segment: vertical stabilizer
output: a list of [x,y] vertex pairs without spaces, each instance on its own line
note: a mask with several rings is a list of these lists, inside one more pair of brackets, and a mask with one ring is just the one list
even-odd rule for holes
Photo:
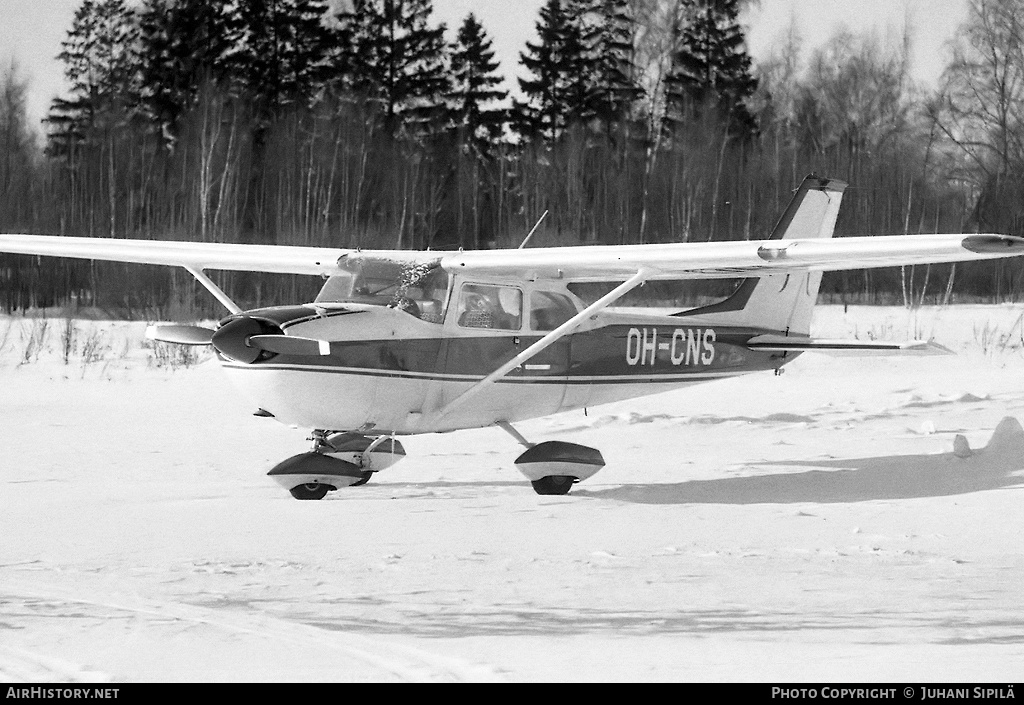
[[[807,335],[821,279],[821,271],[789,275],[781,274],[745,279],[733,295],[718,303],[681,312],[678,316],[699,316],[711,320],[720,325],[749,325],[795,335]],[[770,236],[769,240],[811,239],[832,237],[846,183],[839,181],[810,175],[804,179]]]

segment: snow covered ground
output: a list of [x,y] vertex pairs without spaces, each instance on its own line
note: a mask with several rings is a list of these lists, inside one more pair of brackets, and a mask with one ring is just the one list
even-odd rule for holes
[[[562,439],[599,447],[609,465],[566,497],[538,497],[511,464],[522,449],[505,433],[494,429],[403,439],[410,457],[362,486],[332,493],[322,502],[296,502],[264,474],[275,462],[306,449],[305,432],[253,416],[207,355],[196,367],[173,367],[141,342],[143,325],[51,321],[0,318],[0,681],[546,681],[550,680],[851,681],[1017,681],[1024,670],[1024,492],[1024,359],[1020,305],[919,310],[823,307],[815,314],[817,335],[885,338],[933,337],[956,356],[889,358],[803,356],[778,377],[764,374],[521,424],[530,440]],[[966,458],[952,454],[958,433],[974,451]]]

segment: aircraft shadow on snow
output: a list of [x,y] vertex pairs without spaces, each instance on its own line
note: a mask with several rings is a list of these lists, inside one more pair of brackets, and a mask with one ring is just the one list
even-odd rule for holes
[[1024,485],[1024,430],[1016,419],[1008,416],[1000,423],[986,448],[972,452],[969,457],[959,457],[953,453],[751,463],[755,466],[800,466],[818,468],[809,471],[670,483],[631,485],[601,490],[573,489],[573,495],[609,499],[644,504],[728,504],[845,503],[884,499],[907,499],[956,495]]

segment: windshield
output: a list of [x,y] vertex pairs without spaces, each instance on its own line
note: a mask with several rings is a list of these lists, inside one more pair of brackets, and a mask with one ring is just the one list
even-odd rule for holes
[[339,264],[345,272],[329,277],[315,301],[317,303],[345,302],[373,304],[399,309],[428,322],[441,323],[448,294],[449,274],[440,267],[440,260],[425,262],[404,262],[382,258],[354,257],[343,259]]

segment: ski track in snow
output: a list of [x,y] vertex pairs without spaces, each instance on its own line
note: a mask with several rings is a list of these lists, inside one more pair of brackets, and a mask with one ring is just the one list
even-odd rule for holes
[[[172,624],[177,628],[197,628],[247,637],[255,637],[282,647],[332,651],[368,666],[375,679],[407,681],[492,681],[501,680],[492,669],[381,639],[319,628],[297,622],[279,619],[262,612],[248,613],[236,610],[210,609],[194,605],[146,600],[134,595],[81,597],[76,591],[51,585],[41,592],[37,585],[6,581],[0,592],[0,614],[16,611],[61,619],[86,619],[98,622],[127,620],[143,623],[145,627]],[[0,677],[13,681],[41,681],[64,680],[84,682],[105,682],[109,677],[75,665],[18,650],[0,649]]]
[[[141,343],[142,324],[80,323],[82,341],[99,329],[106,354],[95,362],[60,356],[61,321],[52,321],[44,348],[24,365],[32,320],[0,319],[0,682],[110,682],[140,680],[514,681],[533,680],[1012,680],[1024,658],[1024,620],[1019,617],[1019,586],[1024,575],[1024,514],[1019,510],[1024,467],[1024,355],[1013,333],[1020,306],[969,307],[920,310],[820,307],[816,335],[903,338],[930,333],[958,355],[909,359],[801,357],[780,377],[756,375],[524,423],[518,427],[531,440],[565,439],[601,448],[608,466],[565,497],[538,497],[512,466],[519,445],[494,428],[407,439],[408,458],[363,487],[335,492],[319,503],[295,502],[264,475],[278,460],[306,449],[305,432],[251,416],[251,405],[233,394],[210,360],[190,369],[158,369]],[[971,447],[965,458],[951,453],[957,434]]]

